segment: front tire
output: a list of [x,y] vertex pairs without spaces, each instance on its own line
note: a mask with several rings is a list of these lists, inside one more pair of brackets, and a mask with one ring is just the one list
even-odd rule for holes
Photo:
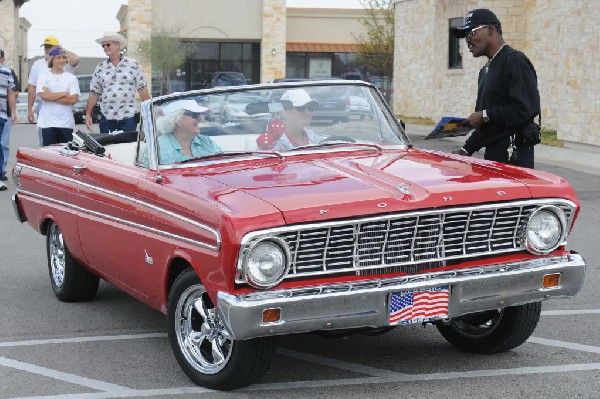
[[46,241],[47,245],[48,266],[51,283],[54,293],[59,300],[66,302],[74,302],[91,300],[95,295],[98,289],[99,283],[99,277],[93,274],[75,261],[72,257],[64,241],[62,233],[59,227],[55,222],[51,222],[48,228],[48,232]]
[[187,376],[198,385],[213,389],[230,390],[251,384],[259,380],[266,372],[275,350],[275,339],[270,337],[240,341],[232,339],[220,318],[199,278],[192,269],[188,269],[177,277],[169,294],[167,317],[168,321],[168,334],[171,347],[180,366]]
[[528,339],[535,329],[539,320],[541,312],[541,303],[538,302],[468,315],[452,319],[448,322],[441,322],[437,324],[437,328],[445,339],[455,347],[465,352],[485,354],[504,352],[512,349],[522,344]]

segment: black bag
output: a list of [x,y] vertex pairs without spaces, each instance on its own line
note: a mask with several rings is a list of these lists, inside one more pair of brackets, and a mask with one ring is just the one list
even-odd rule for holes
[[534,122],[525,125],[521,130],[520,135],[523,143],[529,146],[533,146],[541,142],[541,126]]

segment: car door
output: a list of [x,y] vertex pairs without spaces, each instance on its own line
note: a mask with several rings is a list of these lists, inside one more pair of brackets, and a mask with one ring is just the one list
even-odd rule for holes
[[140,178],[149,172],[144,169],[123,164],[104,157],[90,155],[80,174],[81,182],[80,192],[85,201],[82,205],[78,221],[78,227],[83,250],[90,265],[104,278],[142,300],[147,300],[149,290],[143,270],[145,255],[140,242],[141,226],[145,223],[142,219],[150,217],[148,210],[138,198],[136,187]]

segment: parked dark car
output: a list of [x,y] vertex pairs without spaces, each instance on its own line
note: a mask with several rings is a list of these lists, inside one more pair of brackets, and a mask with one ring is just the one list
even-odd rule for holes
[[350,95],[348,86],[336,86],[332,87],[324,86],[321,88],[317,87],[311,92],[311,97],[319,102],[319,106],[313,113],[313,119],[318,120],[326,119],[335,122],[349,122],[351,112],[350,103]]
[[222,86],[238,86],[247,84],[247,80],[243,74],[239,72],[214,72],[212,76],[211,83],[211,87]]
[[[89,96],[89,92],[83,92],[79,97],[78,101],[74,104],[73,109],[73,114],[76,124],[81,124],[85,123],[85,111]],[[101,116],[99,104],[99,100],[92,112],[92,119],[93,123],[98,123]]]

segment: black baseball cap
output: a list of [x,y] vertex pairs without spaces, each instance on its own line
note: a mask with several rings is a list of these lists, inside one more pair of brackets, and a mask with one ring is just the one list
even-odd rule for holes
[[488,9],[476,9],[468,12],[465,18],[465,25],[454,28],[453,32],[455,37],[459,38],[463,38],[466,36],[467,32],[478,26],[489,24],[501,25],[500,21],[494,13]]

